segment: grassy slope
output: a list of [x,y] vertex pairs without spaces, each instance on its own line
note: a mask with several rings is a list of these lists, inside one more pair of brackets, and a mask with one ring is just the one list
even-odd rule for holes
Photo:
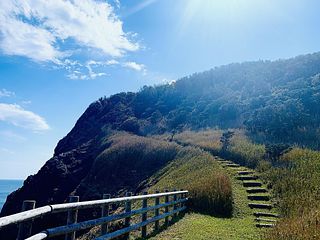
[[[231,177],[232,183],[235,209],[233,218],[219,218],[193,213],[187,214],[183,219],[171,226],[165,231],[150,239],[157,239],[161,240],[178,239],[194,240],[201,239],[228,239],[232,240],[241,239],[245,240],[248,239],[262,239],[263,231],[256,228],[252,211],[248,206],[247,194],[243,186],[238,181]],[[175,140],[179,142],[185,143],[207,149],[213,152],[219,152],[220,148],[220,141],[221,131],[206,131],[198,133],[187,131],[175,136]],[[168,139],[170,136],[163,135],[161,136],[157,136],[158,139]],[[229,176],[234,174],[228,169]]]
[[[188,213],[185,217],[151,239],[159,239],[163,240],[170,239],[188,239],[192,240],[203,239],[241,239],[245,240],[255,239],[259,239],[260,232],[254,225],[254,219],[252,215],[251,209],[247,207],[247,199],[245,190],[240,183],[231,177],[233,192],[235,210],[232,218],[221,218],[195,213]],[[162,191],[166,189],[172,190],[173,188],[180,189],[191,189],[197,181],[205,180],[211,178],[217,174],[231,174],[226,172],[217,161],[213,158],[211,154],[194,147],[178,147],[177,155],[168,163],[151,176],[143,184],[151,194],[157,190]],[[84,235],[82,239],[91,239],[99,232],[99,228],[93,228],[89,234]],[[131,238],[135,239],[140,236],[140,231],[136,231],[131,234]],[[131,206],[135,209],[141,207],[141,202],[139,201]],[[140,216],[137,216],[132,219],[132,223],[140,221]],[[135,141],[144,142],[145,138],[135,137]],[[123,151],[131,146],[133,144],[125,144],[122,148]],[[152,223],[148,228],[150,235],[153,228]],[[149,204],[154,204],[150,199]],[[148,140],[156,144],[152,139]],[[144,153],[145,157],[150,155]]]
[[[157,240],[181,239],[186,240],[218,239],[239,240],[248,240],[252,239],[256,240],[261,238],[262,231],[255,227],[254,220],[251,209],[247,207],[248,200],[247,199],[247,193],[240,183],[233,179],[232,178],[233,193],[235,206],[234,215],[232,218],[220,218],[194,213],[189,213],[185,215],[185,217],[171,226],[166,230],[151,238],[152,240]],[[231,175],[233,173],[229,172],[227,173]]]

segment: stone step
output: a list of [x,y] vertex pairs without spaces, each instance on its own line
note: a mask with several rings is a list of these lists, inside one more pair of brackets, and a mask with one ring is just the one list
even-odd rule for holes
[[257,222],[256,227],[263,228],[271,228],[275,226],[275,224],[267,223],[258,223]]
[[249,193],[264,193],[268,192],[268,190],[264,188],[258,187],[256,188],[249,188],[245,190]]
[[237,174],[240,175],[247,175],[254,174],[254,172],[252,171],[238,171]]
[[261,201],[268,201],[270,200],[270,196],[268,195],[248,195],[248,199],[254,201],[252,200]]
[[278,218],[279,216],[279,214],[268,212],[256,212],[255,211],[254,216],[259,217],[273,217]]
[[242,167],[238,164],[233,163],[229,163],[224,165],[227,167],[236,167],[234,168]]
[[264,222],[275,223],[278,221],[274,219],[260,218],[256,218],[255,220],[259,222]]
[[245,180],[257,180],[259,177],[255,175],[250,175],[252,176],[248,175],[245,175],[241,176],[237,176],[237,179],[240,180],[244,181]]
[[222,164],[226,165],[227,164],[235,164],[233,162],[226,160],[216,160]]
[[262,209],[270,209],[268,210],[272,209],[272,205],[267,203],[250,203],[247,205],[251,208]]
[[246,187],[261,187],[262,185],[262,183],[261,182],[253,181],[243,181],[243,186]]

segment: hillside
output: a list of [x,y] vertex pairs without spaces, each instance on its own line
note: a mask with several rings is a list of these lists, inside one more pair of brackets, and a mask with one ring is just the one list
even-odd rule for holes
[[[121,93],[108,98],[104,97],[92,104],[78,122],[74,129],[58,145],[55,151],[60,152],[68,150],[65,146],[73,147],[87,141],[100,132],[100,127],[123,130],[143,135],[183,129],[199,129],[208,127],[231,128],[245,127],[259,141],[287,142],[310,146],[314,148],[319,148],[319,134],[317,130],[319,125],[319,110],[318,106],[320,85],[320,53],[315,53],[286,60],[249,62],[226,65],[201,73],[197,73],[179,80],[172,84],[153,87],[144,87],[137,93]],[[86,132],[78,132],[78,128],[83,128]],[[90,126],[94,122],[99,126]],[[85,118],[90,115],[90,120]]]
[[[19,212],[23,199],[35,199],[38,206],[65,201],[70,193],[80,194],[80,200],[96,199],[106,192],[116,195],[129,191],[138,193],[155,185],[162,176],[154,174],[163,172],[173,162],[178,161],[183,154],[192,154],[185,159],[191,159],[193,150],[188,153],[183,153],[186,148],[170,140],[181,141],[179,133],[186,130],[241,128],[254,141],[260,143],[281,143],[296,144],[316,149],[320,148],[319,136],[320,110],[318,106],[320,99],[320,52],[286,60],[249,62],[226,65],[201,73],[197,73],[179,80],[172,84],[150,87],[143,87],[138,93],[121,93],[108,97],[104,97],[91,104],[77,122],[74,127],[56,146],[53,157],[47,161],[37,174],[28,177],[25,181],[23,187],[10,195],[1,212],[1,216]],[[257,144],[257,155],[250,158],[241,155],[226,155],[241,160],[243,164],[256,168],[259,164],[255,160],[264,154],[264,146]],[[192,148],[204,145],[184,140],[185,144],[193,144]],[[167,140],[152,137],[166,133]],[[210,151],[220,153],[214,146]],[[195,170],[191,166],[190,173]],[[192,134],[191,139],[198,135]]]

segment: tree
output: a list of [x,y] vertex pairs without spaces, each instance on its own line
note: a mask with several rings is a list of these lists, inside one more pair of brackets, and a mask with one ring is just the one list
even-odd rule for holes
[[233,131],[226,131],[228,132],[224,132],[221,137],[220,141],[222,144],[222,152],[225,153],[230,145],[231,138],[233,137],[234,133]]

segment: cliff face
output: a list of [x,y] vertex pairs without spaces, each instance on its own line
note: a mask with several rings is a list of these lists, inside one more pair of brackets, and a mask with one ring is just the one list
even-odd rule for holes
[[32,199],[37,201],[37,206],[41,206],[52,203],[56,203],[65,201],[70,193],[77,187],[80,182],[87,174],[91,167],[93,161],[99,152],[98,137],[101,131],[101,126],[97,117],[102,109],[102,106],[98,101],[89,107],[77,122],[75,126],[67,136],[59,142],[55,150],[54,156],[44,164],[37,174],[28,177],[24,182],[23,186],[18,190],[10,194],[1,212],[1,216],[12,214],[20,211],[24,199]]
[[[73,150],[63,153],[57,154],[44,165],[36,175],[28,177],[22,188],[12,193],[8,198],[2,212],[3,216],[20,211],[22,201],[26,199],[32,199],[37,201],[37,207],[49,204],[60,203],[64,202],[70,194],[78,195],[82,201],[96,199],[100,199],[103,193],[109,193],[115,196],[120,196],[129,191],[136,193],[142,190],[148,186],[147,180],[156,172],[163,168],[167,163],[175,158],[180,147],[176,144],[130,134],[122,132],[113,131],[109,135],[94,141],[94,139],[85,143]],[[55,214],[35,221],[33,229],[34,233],[38,232],[49,227],[59,226],[67,220],[65,214]],[[16,225],[0,231],[0,239],[15,239],[17,231]],[[79,222],[83,219],[91,219],[95,213],[94,211],[83,211],[79,217]]]
[[46,162],[46,164],[41,168],[37,174],[28,177],[25,181],[23,187],[9,195],[5,204],[1,212],[1,216],[12,214],[20,211],[24,199],[32,199],[37,201],[37,206],[41,206],[53,203],[63,202],[73,190],[77,187],[80,182],[87,174],[98,151],[93,140],[86,143],[75,149],[55,156]]

